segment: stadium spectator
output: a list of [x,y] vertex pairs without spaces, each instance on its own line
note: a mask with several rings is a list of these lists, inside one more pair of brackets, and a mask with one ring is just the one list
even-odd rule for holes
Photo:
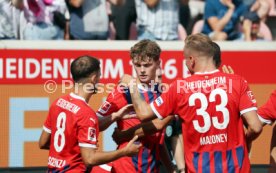
[[187,30],[188,27],[190,22],[191,16],[191,12],[189,4],[189,0],[182,0],[183,3],[180,4],[179,11],[179,23]]
[[[249,89],[247,82],[239,76],[222,73],[217,70],[213,57],[216,51],[212,42],[207,36],[200,34],[196,34],[187,37],[185,41],[184,53],[187,61],[186,62],[188,68],[193,75],[183,80],[179,80],[172,83],[168,91],[164,93],[149,105],[142,99],[137,91],[137,87],[133,87],[132,101],[137,115],[141,120],[145,121],[156,116],[162,119],[171,114],[178,114],[183,121],[182,127],[185,155],[186,172],[222,172],[226,169],[230,172],[250,173],[250,166],[247,148],[247,144],[249,144],[261,133],[262,125],[256,113],[256,103],[254,99],[247,94],[252,93]],[[222,85],[228,86],[230,79],[232,82],[232,88],[224,87],[222,90]],[[210,82],[219,78],[224,79],[219,82]],[[244,132],[244,124],[246,125],[248,131]]]
[[263,20],[266,18],[270,10],[270,8],[269,1],[267,0],[243,0],[244,3],[247,7],[249,12],[255,12],[260,19]]
[[[137,23],[138,40],[148,39],[155,40],[177,40],[178,38],[179,11],[179,1],[173,0],[135,0],[136,5],[137,19]],[[182,4],[182,0],[180,1]]]
[[24,4],[24,12],[26,20],[26,24],[24,27],[23,35],[23,39],[28,40],[60,40],[64,39],[65,18],[65,14],[67,9],[64,0],[23,0]]
[[[146,125],[142,124],[147,130],[151,129],[152,133],[143,135],[139,140],[143,145],[137,156],[131,157],[124,157],[113,162],[113,168],[115,173],[154,172],[159,172],[159,161],[161,160],[165,165],[168,171],[169,172],[173,172],[174,168],[172,163],[171,163],[166,149],[163,144],[164,140],[162,132],[156,132],[162,128],[156,128],[150,124]],[[147,40],[143,40],[135,44],[131,49],[131,59],[139,79],[144,86],[140,85],[141,94],[149,104],[152,101],[161,93],[157,84],[155,84],[156,69],[160,67],[160,56],[161,48],[153,41]],[[117,111],[126,105],[131,103],[130,93],[131,89],[114,87],[118,88],[108,95],[107,99],[98,111],[97,114],[100,120],[100,130],[103,130],[116,120],[110,118],[110,122],[101,123],[101,119],[113,113],[111,112]],[[121,119],[117,120],[118,130],[125,131],[133,127],[138,128],[140,127],[141,121],[136,116],[134,111],[129,116],[125,116]],[[119,149],[125,146],[127,140],[118,141],[119,145]],[[173,117],[169,117],[163,121],[157,120],[159,124],[166,123],[170,121]],[[122,137],[127,138],[133,134],[127,134]]]
[[[75,92],[61,97],[54,101],[49,110],[49,113],[43,127],[43,130],[39,142],[39,147],[42,149],[49,149],[48,172],[86,172],[88,167],[101,164],[115,160],[123,156],[130,156],[137,154],[141,145],[134,144],[135,140],[139,138],[136,136],[126,145],[116,151],[108,152],[101,152],[97,150],[97,145],[99,130],[97,117],[94,111],[89,107],[88,103],[92,95],[96,93],[97,88],[95,87],[100,78],[100,62],[95,58],[88,56],[81,56],[73,61],[71,65],[71,73],[76,87]],[[124,114],[129,111],[129,106],[126,106],[119,111],[112,114]]]
[[203,30],[202,32],[207,35],[213,40],[223,41],[224,40],[233,40],[238,39],[241,37],[241,33],[238,28],[239,20],[241,16],[246,10],[246,6],[241,2],[237,0],[207,0],[205,4],[204,17],[204,23]]
[[257,15],[256,13],[252,12],[248,12],[244,17],[242,24],[243,28],[243,34],[242,38],[246,41],[252,41],[261,40],[265,40],[264,37],[260,31],[260,24],[261,20],[260,19]]
[[126,0],[124,4],[122,6],[114,5],[111,6],[112,12],[112,21],[113,21],[116,32],[115,39],[118,40],[127,40],[129,39],[131,23],[136,22],[136,17],[135,0]]
[[[109,32],[108,30],[108,26],[109,22],[108,17],[106,6],[106,0],[99,0],[95,1],[91,0],[66,0],[67,5],[70,13],[70,39],[75,40],[107,40]],[[124,0],[110,0],[111,4],[119,5],[123,4]]]
[[20,37],[20,18],[21,12],[23,5],[22,0],[1,0],[0,3],[0,40],[5,39],[19,39]]

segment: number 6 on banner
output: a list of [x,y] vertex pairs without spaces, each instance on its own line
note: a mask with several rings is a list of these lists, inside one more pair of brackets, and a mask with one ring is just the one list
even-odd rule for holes
[[[195,93],[191,95],[189,99],[189,106],[195,106],[195,100],[197,100],[197,99],[201,102],[201,106],[200,108],[196,110],[197,115],[202,116],[204,121],[204,125],[202,126],[200,126],[198,120],[193,120],[193,124],[195,129],[196,130],[200,133],[204,133],[208,131],[210,129],[211,125],[211,120],[210,116],[206,110],[208,106],[208,102],[206,96],[202,93]],[[226,92],[222,89],[218,88],[214,90],[213,90],[210,95],[209,98],[209,102],[215,102],[215,98],[217,94],[218,95],[221,97],[221,103],[220,105],[216,105],[216,111],[218,111],[222,112],[223,116],[223,122],[221,123],[218,122],[218,118],[216,117],[212,117],[213,126],[218,129],[224,129],[228,126],[229,122],[229,110],[224,106],[226,106],[228,102],[228,98]]]
[[[63,112],[62,112],[58,115],[57,120],[57,125],[56,123],[57,131],[55,132],[54,139],[54,147],[57,152],[63,151],[61,150],[64,148],[65,142],[65,135],[64,135],[66,119],[66,114]],[[59,135],[60,137],[60,146],[58,141],[59,139]],[[61,123],[62,120],[62,125]]]

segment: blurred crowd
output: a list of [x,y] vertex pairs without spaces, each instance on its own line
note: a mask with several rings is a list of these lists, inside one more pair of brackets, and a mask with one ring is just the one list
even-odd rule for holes
[[276,15],[275,0],[170,0],[0,0],[0,39],[41,40],[134,40],[148,39],[155,40],[184,40],[187,35],[201,32],[207,35],[213,40],[217,41],[232,40],[259,41],[276,40]]

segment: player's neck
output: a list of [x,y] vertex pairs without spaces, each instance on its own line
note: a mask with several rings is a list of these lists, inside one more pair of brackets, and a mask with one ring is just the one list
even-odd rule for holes
[[153,78],[152,80],[151,80],[147,82],[143,82],[139,81],[138,86],[140,87],[151,88],[151,87],[156,85],[157,84]]
[[92,95],[92,93],[88,93],[83,91],[84,90],[79,89],[77,93],[75,91],[74,93],[79,96],[85,99],[86,102],[89,103],[89,101]]
[[204,63],[198,64],[194,71],[195,73],[200,72],[198,73],[211,72],[217,69],[213,63],[214,62],[210,63]]

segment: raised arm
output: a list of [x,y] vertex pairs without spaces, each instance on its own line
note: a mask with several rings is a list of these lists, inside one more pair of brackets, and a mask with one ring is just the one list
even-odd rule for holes
[[[131,111],[133,111],[133,106],[134,105],[130,104],[128,105],[127,105],[122,108],[118,111],[117,112],[113,112],[111,115],[103,117],[98,117],[99,119],[99,127],[100,131],[104,131],[106,129],[114,122],[118,120],[129,113]],[[129,139],[130,140],[133,136]]]
[[[235,5],[230,1],[225,1],[228,3],[224,4],[229,8],[223,17],[219,19],[214,13],[213,16],[208,17],[207,21],[211,27],[213,31],[223,31],[224,28],[229,21],[230,21],[235,9]],[[208,4],[207,2],[205,9],[207,11],[212,12],[214,7],[211,6],[214,4]]]
[[145,136],[146,135],[150,135],[155,133],[165,128],[169,122],[173,119],[173,116],[169,116],[161,120],[156,118],[154,120],[142,123],[127,130],[121,131],[117,129],[114,132],[112,136],[114,141],[118,144],[129,140],[134,136],[136,135],[140,138]]
[[82,158],[86,166],[93,166],[102,164],[110,162],[124,156],[131,156],[137,154],[139,151],[140,146],[141,148],[141,144],[134,144],[134,143],[138,138],[138,136],[135,136],[127,145],[127,146],[121,149],[115,151],[107,152],[102,152],[97,150],[93,148],[84,147],[80,147]]
[[155,115],[150,106],[142,97],[137,87],[138,86],[130,86],[131,88],[131,98],[136,114],[141,121],[146,121],[155,118]]

